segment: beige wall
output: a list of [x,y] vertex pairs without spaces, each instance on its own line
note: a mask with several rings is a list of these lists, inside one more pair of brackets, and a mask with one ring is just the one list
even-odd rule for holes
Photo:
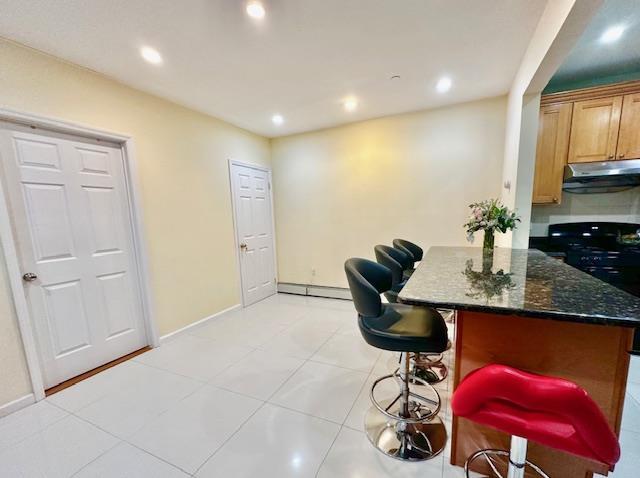
[[532,205],[533,187],[533,182],[535,170],[535,161],[539,121],[540,102],[541,94],[523,95],[523,100],[519,146],[515,203],[514,207],[520,217],[521,221],[512,233],[512,248],[528,248]]
[[23,352],[22,342],[15,318],[15,313],[10,296],[11,292],[6,270],[2,248],[0,248],[0,406],[23,396],[31,392],[31,386],[25,358]]
[[[523,167],[530,174],[531,166],[530,148],[521,143],[529,139],[521,139],[521,133],[531,132],[536,120],[523,122],[523,114],[528,115],[535,109],[525,103],[523,96],[528,89],[576,2],[575,0],[554,0],[548,2],[531,39],[511,86],[508,97],[506,128],[501,199],[507,207],[515,209],[519,206],[518,213],[524,216],[524,223],[518,232],[516,244],[513,244],[513,231],[498,235],[497,245],[505,247],[526,247],[528,226],[527,221],[530,214],[530,203],[521,200],[529,193],[518,193],[519,182],[524,181],[524,188],[529,190],[531,178],[527,174],[519,173],[519,164],[520,154],[524,152],[530,155],[524,158],[525,163]],[[528,91],[533,94],[539,91]]]
[[352,256],[373,258],[373,245],[380,243],[388,244],[396,237],[405,237],[426,247],[434,245],[467,245],[463,227],[470,202],[499,196],[504,148],[506,98],[501,97],[433,110],[378,119],[320,131],[272,140],[272,153],[279,276],[279,281],[345,287],[343,260]]
[[[102,76],[8,42],[0,41],[0,106],[61,119],[106,130],[130,134],[135,140],[141,185],[157,323],[161,334],[168,333],[240,302],[235,257],[227,159],[231,158],[268,165],[270,158],[270,146],[268,140],[207,116],[130,88]],[[30,392],[21,350],[17,345],[17,328],[10,295],[3,279],[5,272],[4,260],[0,260],[0,405]]]

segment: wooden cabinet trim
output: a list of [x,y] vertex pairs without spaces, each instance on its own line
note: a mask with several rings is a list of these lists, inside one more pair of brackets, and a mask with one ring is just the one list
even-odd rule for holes
[[640,80],[631,81],[594,87],[542,95],[541,100],[541,106],[550,105],[556,103],[571,103],[584,100],[603,98],[615,96],[620,96],[630,94],[640,93]]

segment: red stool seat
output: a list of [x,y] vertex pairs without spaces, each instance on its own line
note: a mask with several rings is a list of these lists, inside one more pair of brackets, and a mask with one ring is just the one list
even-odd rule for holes
[[488,365],[471,373],[463,380],[454,393],[452,400],[452,407],[454,414],[501,431],[537,442],[546,446],[600,462],[612,466],[620,459],[620,449],[618,440],[599,407],[581,387],[574,383],[564,379],[533,374],[502,365]]

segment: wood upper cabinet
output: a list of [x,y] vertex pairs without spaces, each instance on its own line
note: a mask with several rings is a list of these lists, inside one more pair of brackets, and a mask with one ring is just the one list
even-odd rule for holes
[[632,81],[576,90],[553,93],[542,96],[539,123],[533,193],[533,204],[559,204],[561,199],[564,167],[566,163],[582,163],[634,159],[640,159],[640,81]]
[[591,162],[604,161],[615,159],[623,98],[621,95],[612,97],[580,101],[574,103],[568,159],[569,163]]
[[542,106],[540,110],[534,182],[533,187],[533,204],[558,204],[561,199],[563,176],[563,170],[566,163],[570,134],[573,103],[565,103],[546,106]]
[[623,101],[619,136],[617,150],[616,159],[640,159],[640,93],[634,94],[625,95]]

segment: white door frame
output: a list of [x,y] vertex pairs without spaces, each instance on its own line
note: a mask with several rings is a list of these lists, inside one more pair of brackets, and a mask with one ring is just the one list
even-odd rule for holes
[[[278,276],[278,265],[276,245],[275,218],[272,181],[272,171],[270,167],[265,166],[249,162],[236,160],[229,158],[228,162],[230,189],[232,204],[233,219],[235,252],[236,258],[236,263],[239,276],[238,284],[242,306],[246,307],[246,301],[244,296],[244,292],[241,263],[240,250],[238,239],[237,203],[234,192],[234,185],[232,173],[232,166],[235,165],[256,169],[268,173],[269,187],[268,185],[271,214],[272,230],[272,247],[274,259],[274,272],[277,280]],[[276,283],[276,294],[277,292],[277,282]]]
[[[0,108],[0,120],[45,131],[63,133],[103,140],[119,144],[123,152],[125,180],[132,227],[134,255],[138,273],[137,278],[141,297],[143,320],[148,344],[154,348],[160,345],[153,307],[154,303],[150,280],[150,272],[144,226],[134,142],[130,135],[119,134],[80,125],[57,119],[25,113],[5,108]],[[22,274],[17,255],[16,244],[9,215],[8,199],[0,181],[0,237],[7,266],[10,285],[34,395],[36,402],[44,398],[43,374],[33,330],[33,321],[30,315],[21,278]]]

